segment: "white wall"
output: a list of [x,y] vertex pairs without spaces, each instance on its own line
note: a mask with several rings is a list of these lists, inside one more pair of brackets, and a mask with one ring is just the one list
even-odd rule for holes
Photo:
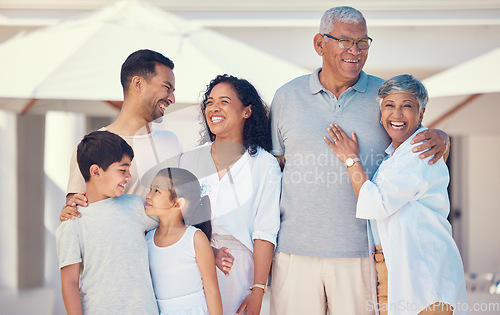
[[500,135],[472,135],[468,137],[464,152],[468,161],[466,171],[467,176],[463,184],[467,193],[467,206],[464,219],[467,227],[466,237],[468,270],[479,273],[500,273],[500,206],[499,202],[500,188],[500,165],[499,161],[500,151]]

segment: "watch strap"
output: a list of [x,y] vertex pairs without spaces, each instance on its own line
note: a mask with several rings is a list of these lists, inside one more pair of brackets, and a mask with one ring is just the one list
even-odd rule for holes
[[261,288],[264,292],[265,294],[267,291],[267,285],[259,284],[255,284],[251,286],[250,289],[251,290],[253,290],[255,288]]

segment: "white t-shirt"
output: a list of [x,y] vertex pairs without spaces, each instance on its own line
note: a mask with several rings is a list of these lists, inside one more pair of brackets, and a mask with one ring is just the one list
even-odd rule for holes
[[158,314],[158,310],[150,276],[148,260],[147,245],[144,233],[159,225],[156,221],[146,215],[144,209],[144,199],[136,195],[122,195],[118,197],[105,199],[91,204],[87,207],[78,207],[82,217],[76,220],[69,220],[61,223],[56,232],[57,251],[60,268],[77,263],[81,263],[80,286],[83,314]]
[[189,170],[199,179],[203,195],[209,195],[212,209],[212,228],[214,234],[233,236],[253,252],[253,239],[259,239],[269,241],[275,245],[278,231],[280,226],[280,211],[279,206],[281,186],[281,173],[279,165],[275,157],[259,147],[256,154],[252,156],[247,152],[234,164],[223,178],[219,179],[215,164],[211,155],[211,144],[206,144],[183,154],[180,161],[180,167]]
[[[124,194],[136,194],[145,197],[149,190],[149,186],[141,184],[141,179],[146,172],[160,163],[165,167],[177,167],[179,158],[183,151],[183,149],[177,137],[173,132],[166,130],[159,130],[155,128],[151,128],[151,133],[145,135],[129,136],[120,136],[133,148],[134,154],[134,158],[131,165],[130,172],[132,177],[125,187]],[[77,164],[76,153],[76,148],[70,164],[70,175],[67,190],[67,194],[84,192],[86,188],[85,182]],[[106,130],[104,127],[99,130]]]

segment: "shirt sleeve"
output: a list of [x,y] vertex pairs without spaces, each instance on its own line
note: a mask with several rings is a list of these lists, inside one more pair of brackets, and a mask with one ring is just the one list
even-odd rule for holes
[[267,164],[268,168],[260,170],[264,174],[264,182],[262,186],[262,194],[258,206],[257,212],[254,221],[254,230],[252,236],[252,240],[259,239],[271,242],[276,247],[276,240],[280,225],[280,207],[279,205],[281,189],[281,171],[276,159],[271,157],[270,163]]
[[283,139],[280,128],[280,115],[282,106],[284,102],[284,99],[279,89],[275,95],[272,102],[270,109],[271,127],[272,145],[272,149],[271,153],[275,156],[279,156],[284,154],[285,147],[284,146]]
[[363,219],[381,219],[386,218],[395,213],[409,202],[415,199],[418,193],[425,190],[429,183],[423,179],[420,173],[418,165],[413,168],[408,164],[397,166],[398,163],[394,163],[378,173],[375,182],[367,181],[362,185],[359,195],[357,204],[356,217]]
[[140,221],[144,227],[144,231],[149,231],[157,227],[158,227],[159,221],[158,217],[150,216],[146,215],[144,204],[145,206],[145,200],[142,196],[136,195],[134,195],[134,200],[135,204],[134,207],[137,211],[137,215],[138,215]]
[[86,184],[84,179],[79,168],[77,161],[77,149],[75,149],[70,162],[70,171],[68,184],[66,194],[74,193],[78,193],[85,192],[86,190]]
[[82,262],[82,255],[81,246],[78,233],[78,220],[67,220],[69,221],[62,222],[56,231],[56,246],[57,254],[59,262],[59,269],[69,265]]

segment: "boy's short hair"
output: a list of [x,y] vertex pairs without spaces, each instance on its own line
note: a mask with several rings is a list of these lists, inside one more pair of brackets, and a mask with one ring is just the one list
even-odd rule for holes
[[77,150],[77,160],[80,171],[86,182],[90,181],[90,167],[95,164],[102,168],[105,171],[113,163],[121,161],[124,156],[129,156],[132,161],[134,153],[132,148],[124,139],[117,135],[108,131],[94,131],[85,136],[78,145]]

